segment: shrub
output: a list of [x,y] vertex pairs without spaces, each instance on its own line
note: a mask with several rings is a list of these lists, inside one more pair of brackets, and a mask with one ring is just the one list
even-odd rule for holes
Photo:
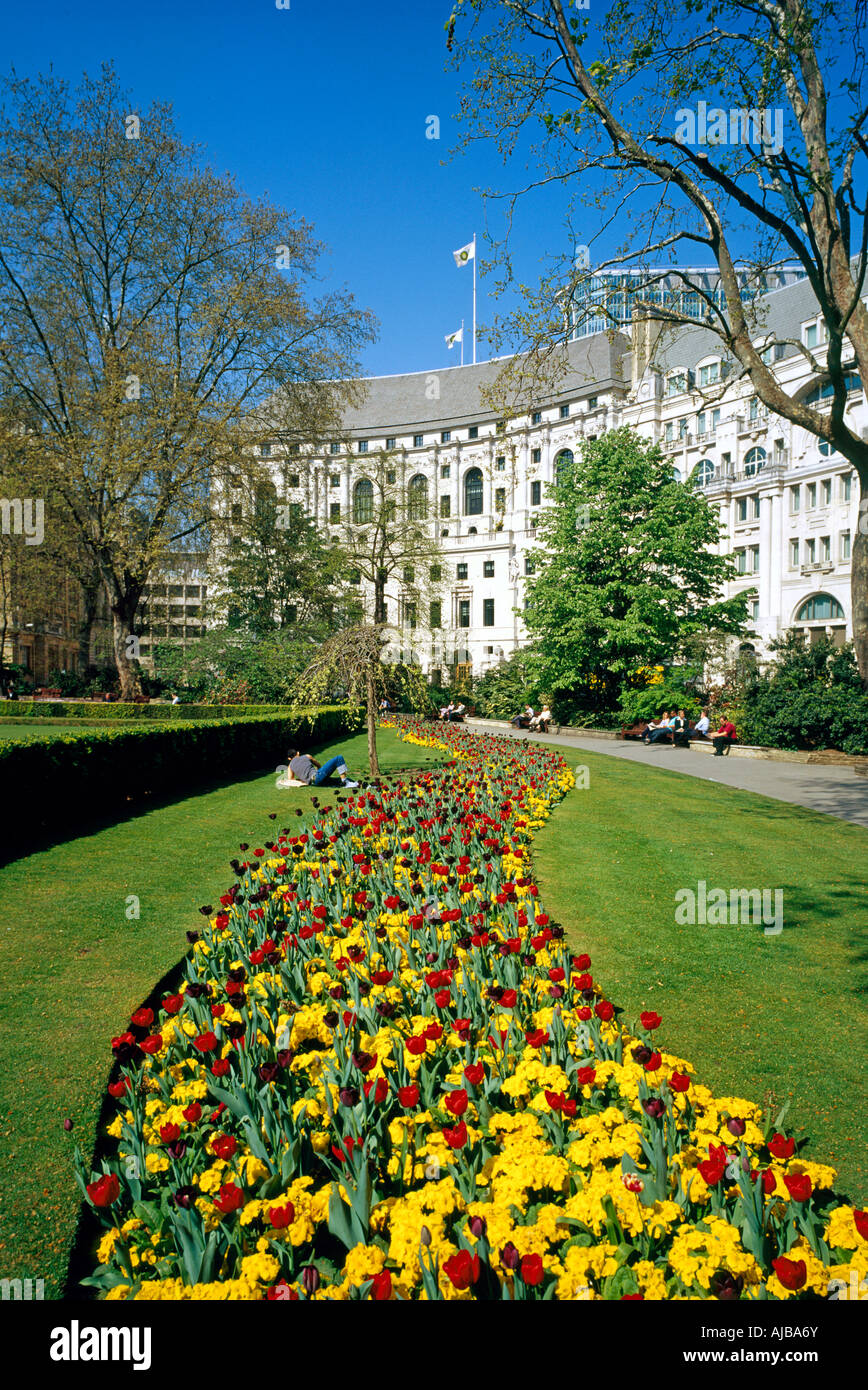
[[223,777],[245,775],[281,762],[291,741],[301,734],[308,743],[322,742],[359,728],[360,716],[345,707],[325,707],[288,715],[255,715],[241,719],[195,720],[163,727],[117,727],[94,731],[59,732],[56,737],[24,742],[0,741],[0,778],[5,787],[15,790],[0,805],[1,854],[18,853],[41,833],[63,830],[68,837],[80,833],[90,818],[112,816],[151,797],[186,794]]
[[700,703],[694,695],[686,693],[682,683],[676,678],[669,678],[640,690],[626,690],[622,692],[619,703],[621,719],[625,725],[630,725],[642,720],[647,720],[665,710],[684,708],[688,717],[693,720],[700,715]]
[[740,735],[746,742],[789,749],[810,749],[832,747],[850,754],[868,754],[868,695],[862,685],[852,646],[836,647],[826,638],[808,646],[799,633],[791,630],[785,637],[769,644],[778,659],[764,674],[755,676],[742,694]]

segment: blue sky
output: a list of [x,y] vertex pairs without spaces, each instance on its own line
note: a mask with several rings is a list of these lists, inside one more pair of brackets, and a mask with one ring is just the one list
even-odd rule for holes
[[[273,0],[155,0],[129,6],[100,0],[40,0],[39,5],[8,7],[4,23],[5,68],[12,64],[21,75],[53,68],[75,83],[83,70],[96,72],[102,60],[113,59],[120,79],[143,107],[155,98],[171,101],[182,136],[205,143],[215,167],[231,171],[251,194],[265,193],[308,218],[331,251],[322,268],[332,284],[344,284],[380,319],[380,341],[365,350],[362,370],[373,375],[459,364],[459,349],[447,350],[443,337],[466,321],[466,361],[470,361],[471,268],[456,269],[451,252],[483,232],[482,200],[473,188],[503,177],[498,158],[483,150],[444,165],[455,133],[456,75],[446,71],[445,25],[451,0],[382,0],[377,4],[292,0],[290,10],[278,10]],[[532,275],[543,249],[529,226],[521,252]],[[426,139],[426,117],[440,116],[441,140]],[[479,320],[494,311],[479,280]],[[480,342],[480,360],[489,354]]]

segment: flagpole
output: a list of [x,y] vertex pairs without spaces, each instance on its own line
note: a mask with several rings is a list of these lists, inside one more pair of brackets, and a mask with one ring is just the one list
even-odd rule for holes
[[473,260],[473,364],[476,365],[476,310],[477,300],[476,271],[476,235],[474,232],[473,245],[474,249]]
[[461,330],[461,361],[460,365],[463,367],[464,363],[464,336],[463,332],[464,326],[464,320],[462,320]]

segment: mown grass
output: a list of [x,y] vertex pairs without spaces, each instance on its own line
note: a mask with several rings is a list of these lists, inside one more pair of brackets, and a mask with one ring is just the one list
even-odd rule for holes
[[[3,1178],[0,1214],[0,1278],[44,1278],[46,1298],[61,1295],[77,1219],[78,1195],[72,1172],[73,1143],[92,1153],[100,1107],[112,1061],[110,1038],[124,1029],[130,1014],[188,949],[185,932],[203,924],[197,908],[215,902],[234,879],[228,862],[242,842],[259,845],[286,824],[298,825],[295,808],[310,808],[310,791],[275,789],[273,772],[148,810],[125,821],[17,860],[0,871],[0,1016],[2,1109],[0,1151]],[[441,753],[400,743],[392,731],[379,732],[381,770],[442,762]],[[342,750],[351,773],[369,771],[364,735],[321,748],[321,761]],[[131,895],[139,899],[139,918],[127,918]],[[66,1115],[75,1123],[71,1135],[62,1130]],[[318,796],[328,805],[329,788],[322,788]]]
[[[772,1113],[789,1101],[788,1122],[811,1138],[804,1154],[838,1168],[841,1188],[863,1205],[868,1195],[868,1158],[863,1124],[868,1034],[865,1011],[868,918],[868,831],[855,825],[754,794],[582,751],[573,756],[589,769],[589,787],[573,790],[535,840],[535,864],[546,909],[566,928],[573,947],[591,954],[595,977],[632,1021],[643,1008],[656,1009],[665,1020],[657,1036],[664,1047],[694,1063],[702,1080],[720,1095],[740,1095],[763,1104]],[[783,931],[766,937],[762,925],[677,925],[675,892],[704,880],[710,887],[783,889]]]

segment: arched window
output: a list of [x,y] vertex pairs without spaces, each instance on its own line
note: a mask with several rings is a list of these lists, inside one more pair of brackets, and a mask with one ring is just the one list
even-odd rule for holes
[[554,481],[555,487],[559,487],[566,482],[572,471],[574,463],[574,456],[572,450],[564,449],[559,452],[554,461]]
[[474,467],[467,471],[464,481],[464,515],[481,515],[483,511],[483,474],[479,468]]
[[681,482],[681,471],[677,467],[673,466],[670,471],[672,480],[676,482]]
[[[832,383],[828,381],[814,386],[805,398],[805,405],[814,406],[830,399],[834,393],[834,389]],[[855,372],[846,372],[845,377],[845,386],[848,393],[861,390],[862,386],[861,376]]]
[[709,459],[702,459],[696,466],[694,477],[697,485],[704,486],[712,482],[715,476],[716,470],[714,462]]
[[408,512],[411,520],[423,520],[428,518],[428,483],[426,477],[422,474],[417,474],[410,481],[408,487]]
[[766,461],[766,451],[760,447],[755,447],[749,450],[745,458],[745,463],[744,472],[747,477],[755,476],[764,468]]
[[820,593],[809,599],[801,605],[796,616],[796,622],[819,622],[833,620],[842,620],[845,616],[842,606],[832,595]]
[[356,525],[363,525],[371,523],[374,518],[374,491],[372,481],[363,479],[355,484],[353,496],[353,520]]

